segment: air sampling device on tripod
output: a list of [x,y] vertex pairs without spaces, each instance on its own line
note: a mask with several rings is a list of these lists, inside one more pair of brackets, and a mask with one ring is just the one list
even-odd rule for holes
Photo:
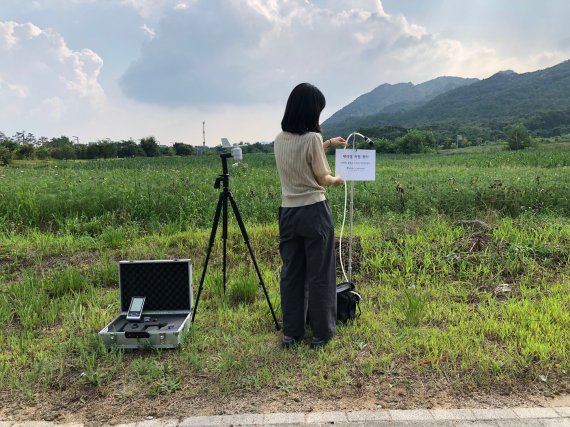
[[227,257],[228,217],[228,201],[229,201],[239,226],[242,236],[247,247],[252,260],[262,289],[269,307],[276,329],[280,329],[278,321],[273,308],[250,242],[247,232],[236,202],[232,193],[229,188],[229,174],[228,170],[227,159],[231,157],[238,161],[242,161],[242,152],[240,148],[236,147],[229,153],[220,154],[222,165],[222,173],[215,180],[214,188],[221,190],[215,212],[203,269],[197,294],[192,313],[192,323],[194,322],[200,298],[203,288],[209,260],[214,243],[220,218],[221,216],[222,222],[223,256],[222,267],[224,293],[226,289]]

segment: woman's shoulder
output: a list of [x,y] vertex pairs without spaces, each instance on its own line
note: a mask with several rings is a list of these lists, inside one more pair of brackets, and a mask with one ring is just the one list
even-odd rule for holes
[[320,133],[316,132],[306,132],[308,133],[304,134],[308,139],[314,139],[322,141],[322,136]]
[[307,132],[301,135],[288,132],[282,130],[275,138],[275,142],[286,140],[291,140],[317,142],[322,143],[323,139],[321,134],[316,132]]
[[316,132],[309,132],[305,134],[305,141],[314,149],[322,147],[323,139],[321,134]]
[[295,137],[295,135],[291,133],[284,131],[280,131],[275,138],[275,141],[291,139],[293,137]]

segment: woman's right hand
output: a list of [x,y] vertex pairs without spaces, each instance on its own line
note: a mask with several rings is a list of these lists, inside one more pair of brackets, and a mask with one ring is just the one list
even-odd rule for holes
[[324,140],[323,147],[324,149],[328,149],[330,147],[334,145],[341,145],[345,148],[348,146],[347,141],[343,138],[339,136],[337,137],[331,138],[325,141]]
[[341,176],[335,176],[334,179],[335,180],[333,184],[335,186],[343,185],[344,181]]
[[332,176],[331,174],[319,177],[316,178],[319,185],[324,186],[337,186],[341,185],[344,181],[343,180],[340,176]]
[[331,145],[341,145],[345,147],[346,148],[348,144],[346,140],[343,138],[339,136],[337,137],[331,138],[330,141]]

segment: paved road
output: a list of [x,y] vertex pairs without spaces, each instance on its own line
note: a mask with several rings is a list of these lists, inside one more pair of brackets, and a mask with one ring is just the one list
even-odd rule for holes
[[[115,425],[115,427],[215,427],[251,426],[286,427],[302,426],[307,427],[322,427],[326,426],[345,427],[498,427],[570,427],[570,407],[553,407],[547,408],[472,409],[394,410],[339,412],[281,413],[230,415],[218,416],[201,416],[182,419],[154,419]],[[19,423],[0,421],[0,427],[79,427],[83,424],[61,424],[39,421]]]

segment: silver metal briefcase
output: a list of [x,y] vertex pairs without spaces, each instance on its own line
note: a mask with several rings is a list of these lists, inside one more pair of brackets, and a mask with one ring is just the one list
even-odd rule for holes
[[[120,314],[99,332],[105,345],[109,348],[113,347],[127,349],[150,348],[175,348],[179,346],[185,330],[189,329],[193,298],[192,291],[192,272],[191,259],[179,259],[175,260],[153,260],[119,261],[119,281],[121,310]],[[144,297],[144,304],[138,320],[127,319],[127,314],[133,297]]]

